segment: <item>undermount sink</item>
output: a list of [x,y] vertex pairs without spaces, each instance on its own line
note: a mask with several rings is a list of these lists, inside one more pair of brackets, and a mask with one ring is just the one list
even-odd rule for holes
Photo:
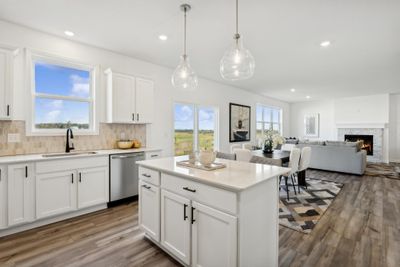
[[71,156],[86,155],[91,155],[96,154],[99,152],[90,151],[88,152],[81,152],[65,153],[56,153],[48,154],[44,154],[41,156],[47,158],[56,157],[67,157]]

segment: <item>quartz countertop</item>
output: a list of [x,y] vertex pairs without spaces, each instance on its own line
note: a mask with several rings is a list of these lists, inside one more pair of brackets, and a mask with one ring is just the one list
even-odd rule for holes
[[188,156],[182,156],[180,157],[168,157],[157,159],[141,161],[137,162],[138,165],[163,172],[168,174],[173,175],[214,186],[233,191],[242,191],[270,179],[277,177],[290,171],[290,169],[276,166],[246,162],[219,159],[215,159],[217,163],[225,163],[228,167],[212,171],[208,171],[194,168],[189,168],[177,166],[177,161],[187,160]]
[[152,148],[142,147],[144,148],[132,149],[117,149],[101,150],[79,151],[73,151],[70,153],[78,153],[93,152],[97,152],[94,154],[82,154],[70,156],[43,157],[43,155],[59,154],[61,153],[52,153],[34,154],[30,154],[10,156],[0,156],[0,164],[16,163],[21,162],[40,161],[44,161],[64,159],[72,159],[90,157],[95,157],[108,155],[115,154],[132,153],[139,152],[147,152],[162,151],[158,148]]

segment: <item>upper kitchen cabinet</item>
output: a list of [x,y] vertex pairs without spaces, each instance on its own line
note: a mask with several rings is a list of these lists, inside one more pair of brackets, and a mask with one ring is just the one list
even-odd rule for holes
[[6,120],[11,119],[12,109],[13,73],[13,61],[15,52],[5,49],[0,48],[0,120]]
[[110,68],[105,71],[107,79],[107,92],[106,96],[107,106],[107,122],[112,123],[151,123],[153,119],[154,107],[154,82],[150,80],[141,78],[136,78],[132,76],[113,72]]

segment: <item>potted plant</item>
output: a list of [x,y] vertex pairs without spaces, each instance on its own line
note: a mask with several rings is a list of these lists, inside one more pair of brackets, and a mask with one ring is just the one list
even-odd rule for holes
[[265,153],[272,153],[275,148],[279,145],[283,144],[284,142],[284,138],[280,135],[278,131],[270,129],[265,132],[264,146],[263,151]]

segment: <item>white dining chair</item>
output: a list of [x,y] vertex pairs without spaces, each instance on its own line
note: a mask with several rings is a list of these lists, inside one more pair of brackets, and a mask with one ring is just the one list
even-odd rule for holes
[[[310,164],[311,156],[311,147],[303,147],[301,151],[301,155],[300,159],[299,166],[297,173],[297,176],[299,172],[305,171],[309,168]],[[299,186],[299,190],[300,192],[300,188]],[[307,189],[307,186],[306,187]]]
[[239,161],[250,162],[250,160],[252,156],[252,152],[250,150],[246,149],[243,149],[239,148],[234,150],[234,154],[236,154],[236,160]]
[[292,151],[293,148],[295,148],[295,144],[284,144],[281,146],[281,150],[284,151]]
[[244,149],[253,150],[253,146],[254,148],[253,144],[249,143],[245,143],[243,144],[242,145],[243,150]]
[[289,191],[288,180],[290,177],[292,184],[293,188],[296,195],[297,195],[295,184],[294,179],[295,181],[295,176],[297,173],[299,169],[299,164],[301,153],[300,149],[298,148],[293,148],[290,154],[289,164],[288,167],[291,168],[290,172],[286,174],[281,176],[279,180],[279,184],[280,186],[282,176],[285,180],[285,184],[287,195],[287,200],[289,200]]
[[242,147],[242,145],[240,144],[232,144],[230,147],[230,153],[234,153],[234,150],[237,149],[241,149]]

